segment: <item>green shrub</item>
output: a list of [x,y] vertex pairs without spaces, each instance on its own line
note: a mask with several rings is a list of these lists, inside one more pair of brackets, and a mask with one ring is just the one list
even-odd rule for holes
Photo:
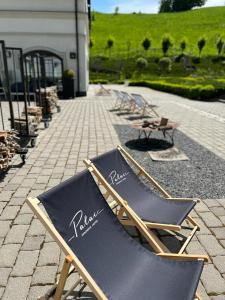
[[136,62],[137,69],[140,71],[142,71],[148,67],[148,61],[144,58],[141,57],[137,59]]
[[159,62],[159,67],[161,72],[170,72],[172,69],[172,62],[170,58],[168,57],[164,57],[160,59]]
[[132,81],[128,84],[131,86],[142,86],[166,92],[175,94],[192,99],[205,100],[209,100],[218,95],[218,92],[223,93],[225,89],[220,89],[220,91],[219,91],[212,85],[189,85],[170,83],[166,82],[162,80],[158,80],[154,81]]
[[109,83],[108,80],[102,79],[98,79],[94,80],[90,80],[89,83],[92,84],[108,84]]
[[74,78],[75,77],[75,73],[74,70],[70,69],[68,69],[64,71],[63,74],[63,78]]

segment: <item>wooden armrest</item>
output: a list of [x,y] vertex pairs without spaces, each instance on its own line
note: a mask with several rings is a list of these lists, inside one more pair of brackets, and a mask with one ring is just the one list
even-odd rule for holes
[[158,253],[160,254],[156,254],[157,256],[164,257],[169,259],[178,260],[185,260],[189,261],[190,259],[190,261],[195,260],[203,260],[208,263],[209,259],[207,255],[196,255],[180,254],[163,253]]
[[195,198],[196,199],[188,198],[176,198],[170,197],[165,199],[172,200],[181,201],[185,201],[196,202],[198,203],[202,200]]

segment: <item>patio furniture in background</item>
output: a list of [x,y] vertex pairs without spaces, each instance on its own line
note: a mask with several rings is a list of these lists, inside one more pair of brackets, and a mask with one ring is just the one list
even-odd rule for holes
[[106,89],[102,84],[100,84],[100,88],[96,94],[98,96],[110,96],[111,94],[111,90],[110,89]]
[[123,110],[125,110],[129,112],[133,112],[134,108],[134,101],[131,96],[127,93],[122,91],[114,90],[113,91],[116,97],[116,102],[114,106],[114,109]]
[[[109,192],[112,188],[117,195],[127,202],[131,210],[133,210],[144,222],[148,229],[169,230],[179,232],[182,228],[190,230],[190,233],[185,242],[179,251],[179,253],[183,253],[186,248],[195,234],[200,228],[193,218],[189,215],[195,206],[198,200],[178,198],[174,198],[150,175],[145,171],[120,145],[116,149],[89,160],[85,160],[85,165],[93,169],[93,173],[98,179],[100,184],[104,184],[104,186]],[[118,213],[118,217],[123,225],[136,226],[128,218],[122,206]],[[143,183],[139,177],[142,177],[148,181],[148,187]],[[129,162],[138,171],[137,175],[128,163]],[[182,226],[185,220],[192,227]],[[157,190],[157,195],[154,191],[153,188]]]
[[141,123],[135,123],[131,124],[131,127],[137,130],[138,130],[139,134],[138,135],[138,139],[141,139],[142,136],[148,140],[149,140],[153,132],[162,132],[165,140],[167,136],[169,137],[172,143],[173,146],[174,144],[174,136],[175,130],[179,127],[179,123],[174,122],[169,120],[165,118],[162,118],[159,120],[145,121]]
[[[161,252],[156,255],[146,249],[128,235],[108,205],[89,171],[83,171],[70,179],[38,197],[38,199],[28,199],[27,203],[57,243],[66,256],[61,275],[58,282],[44,299],[49,299],[53,294],[54,300],[65,299],[75,287],[81,286],[79,293],[88,285],[91,290],[98,299],[103,300],[112,299],[135,300],[139,299],[146,300],[152,299],[163,300],[191,300],[195,297],[195,293],[200,279],[204,263],[207,257],[199,255],[170,254]],[[146,234],[147,230],[142,221],[127,206],[127,211],[139,230],[151,242]],[[67,278],[74,271],[78,272],[78,280],[62,298],[63,291]],[[47,212],[49,219],[39,206],[40,200]],[[117,201],[125,202],[118,197]]]
[[149,104],[144,98],[142,95],[138,94],[136,94],[132,93],[131,96],[134,99],[135,103],[135,110],[140,113],[144,116],[146,115],[155,117],[159,117],[159,115],[155,110],[156,105]]

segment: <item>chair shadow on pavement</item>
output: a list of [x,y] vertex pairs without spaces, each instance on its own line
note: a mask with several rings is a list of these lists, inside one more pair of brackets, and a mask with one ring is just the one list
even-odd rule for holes
[[135,116],[130,116],[126,118],[128,121],[132,121],[146,119],[153,119],[148,115],[133,115]]

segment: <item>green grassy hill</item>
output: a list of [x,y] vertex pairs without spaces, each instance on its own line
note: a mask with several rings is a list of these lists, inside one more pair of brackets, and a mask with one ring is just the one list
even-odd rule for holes
[[204,8],[182,13],[152,14],[121,14],[117,15],[107,14],[95,13],[95,20],[92,24],[92,30],[91,35],[94,42],[94,46],[91,51],[91,56],[101,55],[107,53],[105,49],[107,39],[111,34],[115,39],[115,43],[111,55],[126,54],[129,42],[131,45],[131,50],[135,52],[142,49],[141,44],[144,37],[151,36],[152,42],[152,49],[149,54],[156,54],[160,49],[162,36],[166,33],[171,34],[174,40],[174,48],[171,54],[178,51],[180,41],[184,36],[189,40],[188,45],[187,52],[195,55],[198,53],[197,46],[197,42],[198,38],[204,35],[207,39],[207,44],[203,52],[203,55],[216,55],[217,52],[215,44],[217,39],[221,34],[225,39],[225,7],[215,7],[211,8]]

